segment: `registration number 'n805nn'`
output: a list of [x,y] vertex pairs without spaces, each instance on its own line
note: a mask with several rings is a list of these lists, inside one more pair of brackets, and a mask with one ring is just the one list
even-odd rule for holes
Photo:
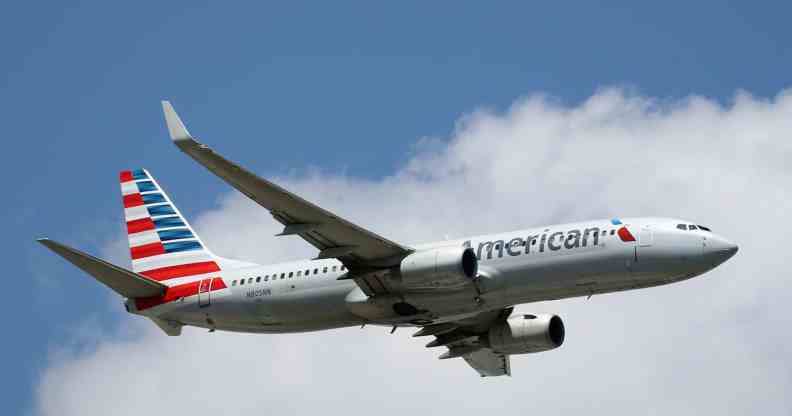
[[271,289],[256,289],[252,290],[248,290],[246,293],[246,297],[250,298],[266,296],[271,296]]

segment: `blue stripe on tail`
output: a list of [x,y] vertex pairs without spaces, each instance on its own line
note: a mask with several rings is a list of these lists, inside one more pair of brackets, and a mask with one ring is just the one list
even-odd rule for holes
[[168,241],[173,240],[190,238],[194,238],[193,234],[189,230],[185,228],[177,229],[163,230],[157,232],[161,241]]
[[171,205],[165,204],[167,205],[160,205],[147,207],[148,212],[150,216],[175,215],[176,213]]
[[163,245],[165,249],[166,253],[171,253],[198,250],[202,249],[201,244],[196,241],[192,240],[190,241],[184,241],[165,243]]
[[161,203],[166,202],[166,201],[163,195],[159,193],[153,193],[151,194],[142,194],[141,196],[143,201],[146,205],[150,204]]
[[166,217],[155,219],[153,221],[156,228],[163,228],[174,227],[187,226],[178,216],[172,216],[170,217]]
[[149,177],[143,169],[136,169],[131,171],[132,175],[135,180],[146,179]]
[[152,181],[140,181],[142,182],[137,182],[137,185],[139,192],[146,192],[157,191],[157,187],[154,185]]

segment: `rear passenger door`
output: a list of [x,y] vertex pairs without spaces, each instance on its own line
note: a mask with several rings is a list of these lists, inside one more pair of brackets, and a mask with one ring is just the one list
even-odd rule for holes
[[211,299],[210,298],[211,294],[212,278],[207,278],[199,281],[198,296],[198,307],[206,307],[210,306]]

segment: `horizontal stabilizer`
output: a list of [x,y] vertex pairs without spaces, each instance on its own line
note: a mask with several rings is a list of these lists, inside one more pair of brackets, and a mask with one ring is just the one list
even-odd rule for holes
[[87,273],[103,284],[124,297],[133,298],[155,296],[159,296],[165,293],[167,286],[152,280],[148,279],[141,275],[117,266],[70,247],[49,239],[44,238],[36,240],[40,243]]
[[161,329],[169,336],[181,336],[183,324],[176,322],[155,317],[149,317],[149,319]]

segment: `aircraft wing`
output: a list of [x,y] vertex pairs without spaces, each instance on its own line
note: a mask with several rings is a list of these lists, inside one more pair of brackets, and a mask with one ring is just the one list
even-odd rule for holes
[[360,227],[303,199],[271,182],[261,178],[240,166],[226,159],[192,137],[169,102],[163,100],[162,105],[171,138],[178,148],[202,165],[263,207],[269,210],[275,219],[284,225],[284,231],[277,235],[298,235],[320,250],[317,259],[328,258],[338,258],[351,270],[362,270],[392,266],[397,264],[412,250]]
[[444,346],[449,349],[439,359],[463,358],[467,363],[483,377],[511,375],[509,355],[496,353],[481,341],[481,337],[486,335],[490,327],[506,319],[511,313],[514,308],[507,308],[502,310],[484,312],[473,317],[458,321],[425,326],[412,336],[425,336],[432,335],[436,338],[425,346],[429,348]]

